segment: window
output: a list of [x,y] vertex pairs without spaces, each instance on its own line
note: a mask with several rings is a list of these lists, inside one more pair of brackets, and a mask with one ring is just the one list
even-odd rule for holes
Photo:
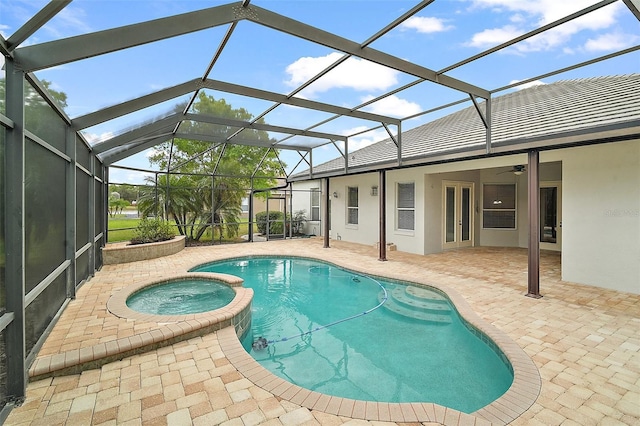
[[310,209],[311,215],[311,221],[320,221],[320,203],[321,193],[319,188],[311,188],[311,192],[310,196],[311,200],[311,205]]
[[485,184],[483,187],[483,229],[516,229],[516,188],[515,184]]
[[347,190],[348,197],[347,198],[347,224],[356,225],[358,224],[358,187],[348,187]]
[[249,211],[249,198],[247,197],[243,197],[241,203],[241,207],[242,213],[248,213]]
[[413,183],[397,183],[397,208],[397,230],[414,230],[415,224],[415,184]]

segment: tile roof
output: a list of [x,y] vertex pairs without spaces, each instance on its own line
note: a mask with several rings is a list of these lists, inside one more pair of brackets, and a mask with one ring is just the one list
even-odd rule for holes
[[[587,133],[596,132],[609,125],[629,125],[640,128],[640,74],[625,75],[566,80],[531,87],[503,95],[492,99],[492,146],[512,145],[514,150],[518,150],[518,145],[534,140],[551,140],[568,132],[583,131]],[[485,147],[486,132],[475,107],[471,106],[441,118],[402,133],[402,160],[416,163],[422,158],[454,152],[481,150]],[[386,139],[349,154],[349,168],[354,171],[375,165],[388,166],[397,163],[397,149],[391,139]],[[313,167],[314,174],[344,171],[344,159],[340,157]],[[292,178],[308,177],[308,171],[296,174]],[[480,109],[484,111],[486,102],[481,102]]]

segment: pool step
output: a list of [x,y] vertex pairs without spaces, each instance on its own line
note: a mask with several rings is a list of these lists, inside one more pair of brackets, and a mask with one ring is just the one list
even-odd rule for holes
[[433,313],[447,313],[452,310],[444,297],[434,292],[410,292],[409,289],[423,290],[416,287],[406,287],[402,286],[394,288],[390,293],[393,299],[401,305],[408,308],[415,308]]
[[[399,315],[435,324],[440,324],[445,325],[451,323],[451,310],[445,298],[436,293],[436,296],[440,299],[432,299],[424,297],[427,293],[415,292],[413,296],[407,294],[408,287],[400,286],[388,291],[388,298],[384,304],[383,307]],[[382,301],[385,293],[381,291],[378,297],[379,301]]]
[[412,286],[406,286],[405,289],[406,293],[411,296],[418,299],[429,299],[443,301],[448,301],[446,297],[435,291],[430,289]]

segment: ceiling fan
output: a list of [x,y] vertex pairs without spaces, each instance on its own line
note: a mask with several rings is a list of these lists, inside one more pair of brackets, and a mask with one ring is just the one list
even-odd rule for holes
[[518,176],[523,174],[526,170],[525,166],[523,165],[514,165],[511,170],[507,170],[497,173],[498,174],[506,173],[510,172]]

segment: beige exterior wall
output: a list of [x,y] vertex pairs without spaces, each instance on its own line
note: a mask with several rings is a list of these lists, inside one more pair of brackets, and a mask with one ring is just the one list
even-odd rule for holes
[[[562,234],[562,276],[564,280],[640,294],[640,140],[540,152],[540,182],[561,182]],[[526,153],[508,156],[388,171],[386,193],[387,243],[394,243],[398,250],[419,254],[437,253],[443,250],[443,181],[474,182],[474,246],[528,247],[527,174],[500,173],[515,164],[527,165]],[[375,244],[378,240],[378,196],[370,196],[370,188],[378,185],[378,173],[373,173],[335,178],[330,181],[330,193],[337,192],[338,198],[331,197],[331,237],[364,244]],[[516,229],[482,229],[482,186],[486,183],[516,183],[517,196]],[[415,182],[415,228],[413,232],[396,230],[396,193],[397,183]],[[346,192],[348,186],[357,186],[359,190],[359,222],[357,226],[346,224]],[[322,187],[321,181],[295,183],[294,188]]]
[[[305,210],[306,216],[308,220],[303,228],[303,232],[309,235],[314,235],[319,236],[323,235],[323,227],[322,225],[325,195],[322,180],[312,180],[310,181],[298,182],[293,185],[292,204],[294,212],[301,210]],[[320,220],[316,221],[310,220],[312,219],[311,210],[311,201],[310,190],[316,188],[320,188],[321,192],[320,197],[320,207],[319,216]]]
[[640,140],[567,149],[556,152],[563,162],[563,225],[562,276],[563,280],[593,285],[640,294]]

